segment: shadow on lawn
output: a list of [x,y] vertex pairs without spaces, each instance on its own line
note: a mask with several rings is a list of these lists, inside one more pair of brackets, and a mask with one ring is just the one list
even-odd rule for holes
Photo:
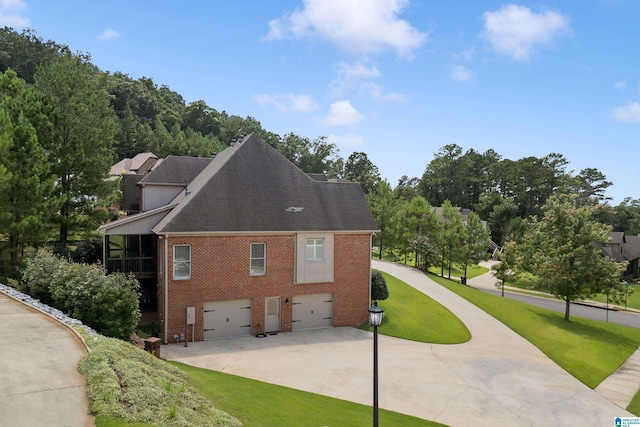
[[630,349],[635,349],[635,344],[626,335],[622,329],[618,330],[618,325],[603,322],[596,320],[588,320],[580,318],[572,318],[568,321],[564,320],[564,313],[534,311],[534,314],[544,323],[572,334],[578,335],[585,338],[608,342],[617,345],[621,345]]

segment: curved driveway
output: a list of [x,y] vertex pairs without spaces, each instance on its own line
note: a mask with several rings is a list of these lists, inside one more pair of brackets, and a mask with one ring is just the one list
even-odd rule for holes
[[[577,380],[550,360],[535,347],[489,315],[431,280],[418,270],[397,264],[375,261],[372,267],[389,273],[425,293],[447,307],[467,325],[473,337],[468,343],[457,345],[432,345],[383,336],[379,336],[379,407],[455,426],[597,426],[612,425],[615,417],[632,416],[628,412],[607,400]],[[162,347],[162,356],[172,360],[369,405],[372,400],[372,334],[353,328],[336,328],[285,333],[261,339],[252,337],[225,339]]]
[[88,403],[85,377],[78,372],[77,365],[87,351],[78,337],[64,326],[52,318],[0,292],[0,359],[2,363],[0,374],[0,426],[57,427],[74,427],[95,425],[93,419],[88,413]]

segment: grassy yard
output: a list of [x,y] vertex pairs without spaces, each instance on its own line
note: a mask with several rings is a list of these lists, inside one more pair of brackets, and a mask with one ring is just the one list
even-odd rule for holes
[[[372,421],[372,408],[368,406],[253,380],[219,372],[199,368],[175,362],[169,362],[188,374],[190,384],[218,408],[237,417],[246,427],[272,427],[325,426],[356,427],[370,425]],[[379,425],[396,426],[443,426],[441,424],[381,409],[379,413]]]
[[[421,342],[444,344],[456,344],[466,342],[472,337],[463,323],[446,308],[426,295],[394,277],[383,272],[389,291],[389,299],[379,302],[379,305],[385,309],[385,316],[382,325],[379,330],[380,334]],[[367,330],[373,330],[368,325],[364,325],[360,328]]]
[[[632,284],[629,288],[632,292],[629,293],[627,297],[627,308],[635,309],[640,311],[640,284]],[[599,295],[590,299],[601,302],[606,302],[606,295]],[[624,303],[616,304],[616,305],[624,307]],[[610,299],[609,303],[613,305],[613,303]]]
[[535,345],[555,362],[589,387],[594,388],[621,365],[640,345],[640,330],[604,322],[573,317],[570,322],[564,321],[563,314],[540,308],[527,304],[491,295],[449,280],[430,275],[431,278],[481,308]]

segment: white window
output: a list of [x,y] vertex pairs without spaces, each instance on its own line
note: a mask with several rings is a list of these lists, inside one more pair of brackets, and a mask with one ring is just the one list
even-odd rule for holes
[[306,248],[306,257],[307,261],[324,261],[324,239],[310,238],[312,239],[307,239]]
[[185,280],[191,278],[191,245],[174,245],[173,270],[173,276],[174,280]]
[[250,271],[250,274],[253,276],[266,275],[266,243],[252,243],[251,246]]

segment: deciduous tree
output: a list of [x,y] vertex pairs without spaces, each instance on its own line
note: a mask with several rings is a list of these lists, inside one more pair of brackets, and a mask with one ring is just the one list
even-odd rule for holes
[[566,198],[551,197],[544,206],[542,218],[533,218],[519,248],[522,265],[537,278],[536,286],[551,293],[565,301],[565,321],[570,319],[570,302],[586,298],[597,293],[612,293],[622,289],[621,272],[625,267],[610,260],[595,244],[607,242],[610,228],[591,219],[593,206],[576,207]]

